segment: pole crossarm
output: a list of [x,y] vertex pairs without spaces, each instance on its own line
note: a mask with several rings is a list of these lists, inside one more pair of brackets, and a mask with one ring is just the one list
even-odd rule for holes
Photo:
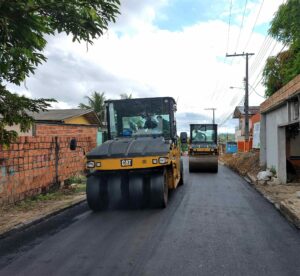
[[226,57],[231,57],[246,56],[251,56],[256,54],[252,53],[246,53],[238,54],[234,53],[236,54],[226,54]]

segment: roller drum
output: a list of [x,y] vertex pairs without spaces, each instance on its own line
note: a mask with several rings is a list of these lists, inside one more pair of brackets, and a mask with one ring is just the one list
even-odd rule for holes
[[218,156],[216,155],[200,155],[202,156],[197,156],[189,157],[189,171],[192,172],[208,172],[217,173],[218,171]]

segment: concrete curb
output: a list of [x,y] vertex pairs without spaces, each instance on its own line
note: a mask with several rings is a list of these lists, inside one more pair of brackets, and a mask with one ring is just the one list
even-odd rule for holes
[[285,202],[281,202],[280,205],[280,209],[279,209],[282,214],[292,223],[299,229],[300,229],[300,217],[298,216],[297,215],[292,208],[289,207]]
[[84,199],[81,199],[76,202],[69,203],[71,204],[70,205],[62,207],[63,208],[54,211],[44,216],[40,216],[32,220],[17,225],[11,229],[5,232],[0,234],[0,240],[18,232],[26,230],[26,229],[36,225],[48,219],[65,211],[86,201],[85,197]]
[[257,178],[254,176],[248,173],[247,172],[247,177],[252,180],[251,181],[250,183],[251,183],[256,191],[257,191],[278,210],[283,216],[297,228],[300,229],[300,218],[283,202],[278,203],[273,201],[270,197],[264,194],[255,184],[256,182],[257,184]]
[[[257,186],[254,184],[257,183],[257,177],[248,173],[243,177],[246,181],[248,183],[252,185],[256,191],[260,194],[270,203],[291,223],[298,229],[300,229],[300,218],[295,214],[291,208],[289,208],[285,202],[281,202],[279,203],[273,201],[270,197],[266,195],[259,189],[258,190]],[[223,164],[227,167],[232,170],[232,168],[231,168],[222,162],[218,161],[223,165]],[[240,175],[241,175],[239,172],[235,171],[236,172]]]

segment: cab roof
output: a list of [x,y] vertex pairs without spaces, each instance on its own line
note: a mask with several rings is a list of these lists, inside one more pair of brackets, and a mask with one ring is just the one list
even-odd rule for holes
[[165,99],[170,100],[174,103],[176,104],[176,102],[173,97],[149,97],[145,98],[138,98],[124,99],[108,100],[105,101],[105,103],[109,103],[125,101],[135,101],[144,100],[142,101],[152,100]]

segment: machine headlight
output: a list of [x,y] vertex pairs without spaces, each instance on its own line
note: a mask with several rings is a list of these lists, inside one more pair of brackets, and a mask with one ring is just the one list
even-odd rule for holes
[[158,162],[158,160],[156,159],[152,159],[152,164],[157,164]]
[[86,164],[87,168],[94,168],[95,166],[95,162],[93,161],[88,161]]
[[96,167],[101,167],[101,162],[97,162],[96,165]]
[[166,157],[160,157],[159,159],[159,163],[162,164],[166,164],[168,162],[168,158]]

